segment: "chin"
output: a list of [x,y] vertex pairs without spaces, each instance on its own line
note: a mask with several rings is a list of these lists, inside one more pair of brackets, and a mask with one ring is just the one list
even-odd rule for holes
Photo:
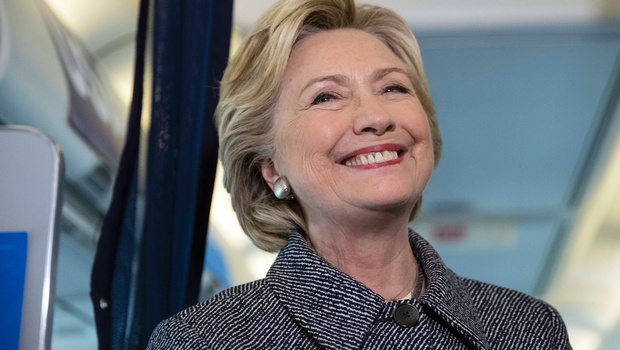
[[376,201],[382,203],[392,203],[395,205],[402,205],[411,202],[415,203],[420,196],[422,191],[415,188],[409,187],[409,190],[402,190],[407,188],[407,186],[393,183],[393,185],[386,188],[379,188],[374,192],[373,196]]
[[377,196],[372,199],[370,207],[377,211],[398,213],[396,212],[402,212],[406,214],[408,218],[416,203],[420,197],[420,195],[403,195],[402,192],[400,196]]

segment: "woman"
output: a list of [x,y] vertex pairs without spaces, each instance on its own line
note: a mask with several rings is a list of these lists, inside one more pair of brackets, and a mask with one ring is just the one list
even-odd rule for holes
[[225,182],[242,227],[260,249],[280,252],[266,278],[228,290],[161,323],[152,336],[149,348],[225,349],[570,349],[564,323],[551,306],[518,292],[459,277],[445,267],[431,246],[407,227],[420,208],[424,188],[441,154],[441,139],[429,94],[418,45],[403,19],[389,10],[342,0],[279,1],[259,21],[228,66],[221,85],[221,97],[216,114]]

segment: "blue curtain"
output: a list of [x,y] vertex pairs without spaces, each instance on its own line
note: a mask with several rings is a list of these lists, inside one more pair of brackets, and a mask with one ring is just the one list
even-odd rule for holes
[[[217,86],[228,57],[232,15],[232,0],[157,0],[150,4],[148,0],[142,0],[138,27],[135,84],[126,143],[115,185],[112,203],[103,224],[91,280],[91,294],[95,310],[100,349],[145,349],[151,332],[161,320],[197,302],[204,258],[204,250],[217,156],[217,135],[211,118],[217,102]],[[151,124],[148,139],[145,203],[144,215],[135,215],[142,196],[138,191],[138,162],[143,75],[149,6],[152,6],[153,50],[152,54],[153,86]]]

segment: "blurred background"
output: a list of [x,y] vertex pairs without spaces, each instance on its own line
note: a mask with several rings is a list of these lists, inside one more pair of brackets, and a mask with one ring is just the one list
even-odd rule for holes
[[[384,0],[370,1],[395,10],[407,20],[419,41],[444,141],[443,157],[425,192],[422,215],[411,225],[437,247],[447,264],[459,274],[523,291],[552,303],[564,317],[574,349],[620,349],[620,131],[620,0]],[[112,187],[125,130],[133,82],[134,49],[139,0],[90,1],[86,0],[0,0],[0,124],[28,125],[40,129],[61,145],[66,164],[52,344],[52,349],[96,349],[96,335],[89,293],[90,270],[102,221],[110,200]],[[255,249],[238,226],[219,172],[214,193],[201,298],[207,298],[221,289],[263,277],[275,257]],[[102,121],[93,129],[68,114],[68,86],[61,61],[72,61],[68,76],[76,87],[89,85],[78,92],[93,99]],[[272,1],[235,0],[231,52]],[[53,47],[60,39],[64,44],[60,57]],[[55,23],[47,28],[43,21]]]

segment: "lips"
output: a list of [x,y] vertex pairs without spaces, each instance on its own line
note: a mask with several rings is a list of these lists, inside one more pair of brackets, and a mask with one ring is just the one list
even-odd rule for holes
[[373,146],[359,149],[342,158],[338,163],[347,166],[359,166],[380,164],[384,163],[397,161],[400,155],[405,151],[405,147],[395,144],[385,144],[381,145]]
[[357,155],[352,158],[346,160],[345,163],[346,166],[356,166],[372,164],[377,164],[387,162],[398,158],[398,151],[388,151],[386,150],[382,152],[372,152],[370,153]]

